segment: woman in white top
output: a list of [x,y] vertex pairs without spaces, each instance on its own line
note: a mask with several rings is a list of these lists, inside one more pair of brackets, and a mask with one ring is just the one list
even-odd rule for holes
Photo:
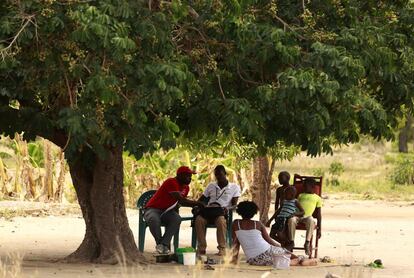
[[245,201],[238,204],[236,211],[242,218],[234,221],[232,225],[233,235],[233,263],[237,263],[239,250],[241,246],[247,259],[247,263],[254,265],[273,265],[273,257],[281,255],[290,255],[291,257],[290,265],[301,265],[308,266],[317,264],[317,261],[313,259],[306,259],[303,257],[297,257],[285,249],[277,242],[270,238],[264,225],[260,222],[252,220],[250,219],[257,213],[258,209],[257,205],[253,202],[249,201]]

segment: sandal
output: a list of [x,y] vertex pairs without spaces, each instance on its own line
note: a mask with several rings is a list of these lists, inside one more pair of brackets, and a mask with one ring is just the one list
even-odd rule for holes
[[217,261],[212,258],[208,258],[206,262],[205,263],[205,264],[210,265],[214,265],[218,263]]

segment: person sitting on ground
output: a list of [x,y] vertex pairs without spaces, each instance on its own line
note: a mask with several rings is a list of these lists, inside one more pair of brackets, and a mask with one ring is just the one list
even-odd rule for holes
[[258,209],[257,205],[253,202],[249,201],[243,201],[238,204],[236,211],[242,218],[234,221],[232,225],[233,233],[233,254],[232,263],[237,263],[240,246],[241,246],[247,259],[247,263],[254,265],[267,266],[272,265],[276,256],[284,255],[291,256],[290,265],[300,265],[305,266],[316,265],[317,261],[313,259],[308,259],[296,256],[282,247],[281,248],[279,243],[270,238],[265,227],[261,222],[252,220],[253,216],[257,213]]
[[321,197],[314,193],[314,187],[316,183],[315,179],[311,178],[306,178],[304,181],[304,193],[299,194],[298,199],[299,203],[303,208],[305,214],[301,217],[294,216],[288,219],[288,236],[291,243],[289,246],[294,246],[294,241],[295,237],[296,227],[298,223],[305,223],[306,229],[306,238],[304,246],[306,255],[309,255],[310,251],[310,241],[313,235],[314,230],[316,226],[315,219],[312,217],[315,212],[318,225],[317,233],[317,237],[320,238],[321,236],[321,223],[322,219],[321,214],[322,201]]
[[241,193],[240,186],[227,180],[226,171],[223,165],[219,165],[215,167],[214,172],[216,178],[216,182],[213,182],[208,185],[199,200],[201,202],[206,202],[208,199],[208,203],[205,209],[201,209],[195,220],[195,225],[197,237],[197,253],[199,256],[205,254],[207,245],[206,240],[206,225],[211,223],[216,225],[217,229],[218,255],[221,256],[225,254],[226,241],[227,219],[228,211],[236,207],[238,199]]
[[281,206],[274,214],[269,220],[271,222],[275,217],[275,224],[272,225],[271,231],[278,233],[282,233],[285,229],[285,225],[288,219],[294,216],[300,217],[304,215],[304,210],[298,201],[295,197],[296,195],[296,191],[295,187],[291,186],[286,188],[284,192],[284,199]]
[[[193,207],[196,206],[204,206],[203,202],[189,200],[186,197],[189,191],[189,187],[192,177],[192,175],[196,173],[188,167],[182,166],[177,169],[175,178],[169,178],[165,181],[148,202],[145,207],[143,216],[156,242],[156,251],[161,254],[166,254],[170,252],[170,243],[172,238],[179,230],[181,222],[181,218],[178,212],[178,205]],[[164,235],[161,234],[161,224],[165,224],[165,231]]]

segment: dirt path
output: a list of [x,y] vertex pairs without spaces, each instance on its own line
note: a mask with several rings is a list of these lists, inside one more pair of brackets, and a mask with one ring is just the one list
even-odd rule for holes
[[[321,264],[316,267],[307,268],[295,267],[287,271],[278,271],[263,267],[251,267],[244,263],[237,267],[217,266],[215,271],[201,270],[197,267],[191,268],[173,264],[163,265],[156,265],[151,262],[154,243],[151,234],[147,233],[145,253],[150,262],[147,266],[127,267],[64,264],[53,262],[66,256],[80,244],[84,231],[83,219],[75,214],[59,216],[33,217],[16,217],[10,221],[0,217],[0,255],[3,259],[0,269],[0,277],[13,277],[13,273],[18,273],[15,277],[137,277],[160,277],[164,275],[174,276],[223,277],[234,275],[246,277],[266,277],[270,274],[280,277],[323,277],[329,272],[345,277],[414,277],[414,267],[410,261],[414,245],[414,224],[414,205],[409,203],[392,203],[373,201],[358,201],[326,200],[323,210],[323,234],[320,243],[320,257],[327,255],[336,261],[332,264]],[[191,229],[188,222],[183,222],[180,234],[180,246],[189,246],[191,239]],[[373,270],[362,266],[380,257],[385,264],[385,269]],[[130,225],[136,237],[137,234],[137,211],[128,210]],[[209,253],[215,252],[215,229],[208,229]],[[21,261],[16,256],[24,257],[22,264],[14,269],[4,261],[4,257],[11,256],[17,262]],[[298,233],[296,243],[301,244],[305,235]],[[5,207],[0,201],[0,209]],[[189,212],[182,211],[183,216]],[[12,204],[6,203],[9,208]]]

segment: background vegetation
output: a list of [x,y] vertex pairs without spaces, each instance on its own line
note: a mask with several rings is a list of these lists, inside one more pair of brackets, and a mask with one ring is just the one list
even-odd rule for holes
[[[324,195],[339,194],[351,198],[394,200],[414,200],[414,155],[410,147],[409,153],[399,153],[397,142],[376,142],[367,138],[360,143],[336,149],[333,155],[324,155],[314,158],[308,156],[304,153],[299,153],[291,161],[285,160],[276,162],[275,169],[272,179],[272,189],[277,187],[277,172],[286,170],[293,174],[324,176]],[[209,182],[215,178],[212,174],[214,167],[218,164],[223,164],[227,168],[230,180],[239,183],[243,189],[243,198],[251,198],[250,187],[253,181],[253,161],[248,154],[251,150],[234,145],[229,150],[229,146],[218,145],[208,151],[197,150],[187,146],[179,145],[176,149],[160,150],[151,154],[146,154],[139,160],[124,152],[124,195],[129,206],[134,207],[136,200],[142,192],[159,187],[166,178],[174,175],[176,168],[182,165],[191,165],[198,173],[193,179],[191,187],[191,195],[197,198]],[[0,141],[0,185],[1,199],[65,202],[76,202],[76,196],[65,160],[60,149],[46,140],[40,138],[33,142],[26,143],[17,136],[13,140],[7,137],[2,137]]]

